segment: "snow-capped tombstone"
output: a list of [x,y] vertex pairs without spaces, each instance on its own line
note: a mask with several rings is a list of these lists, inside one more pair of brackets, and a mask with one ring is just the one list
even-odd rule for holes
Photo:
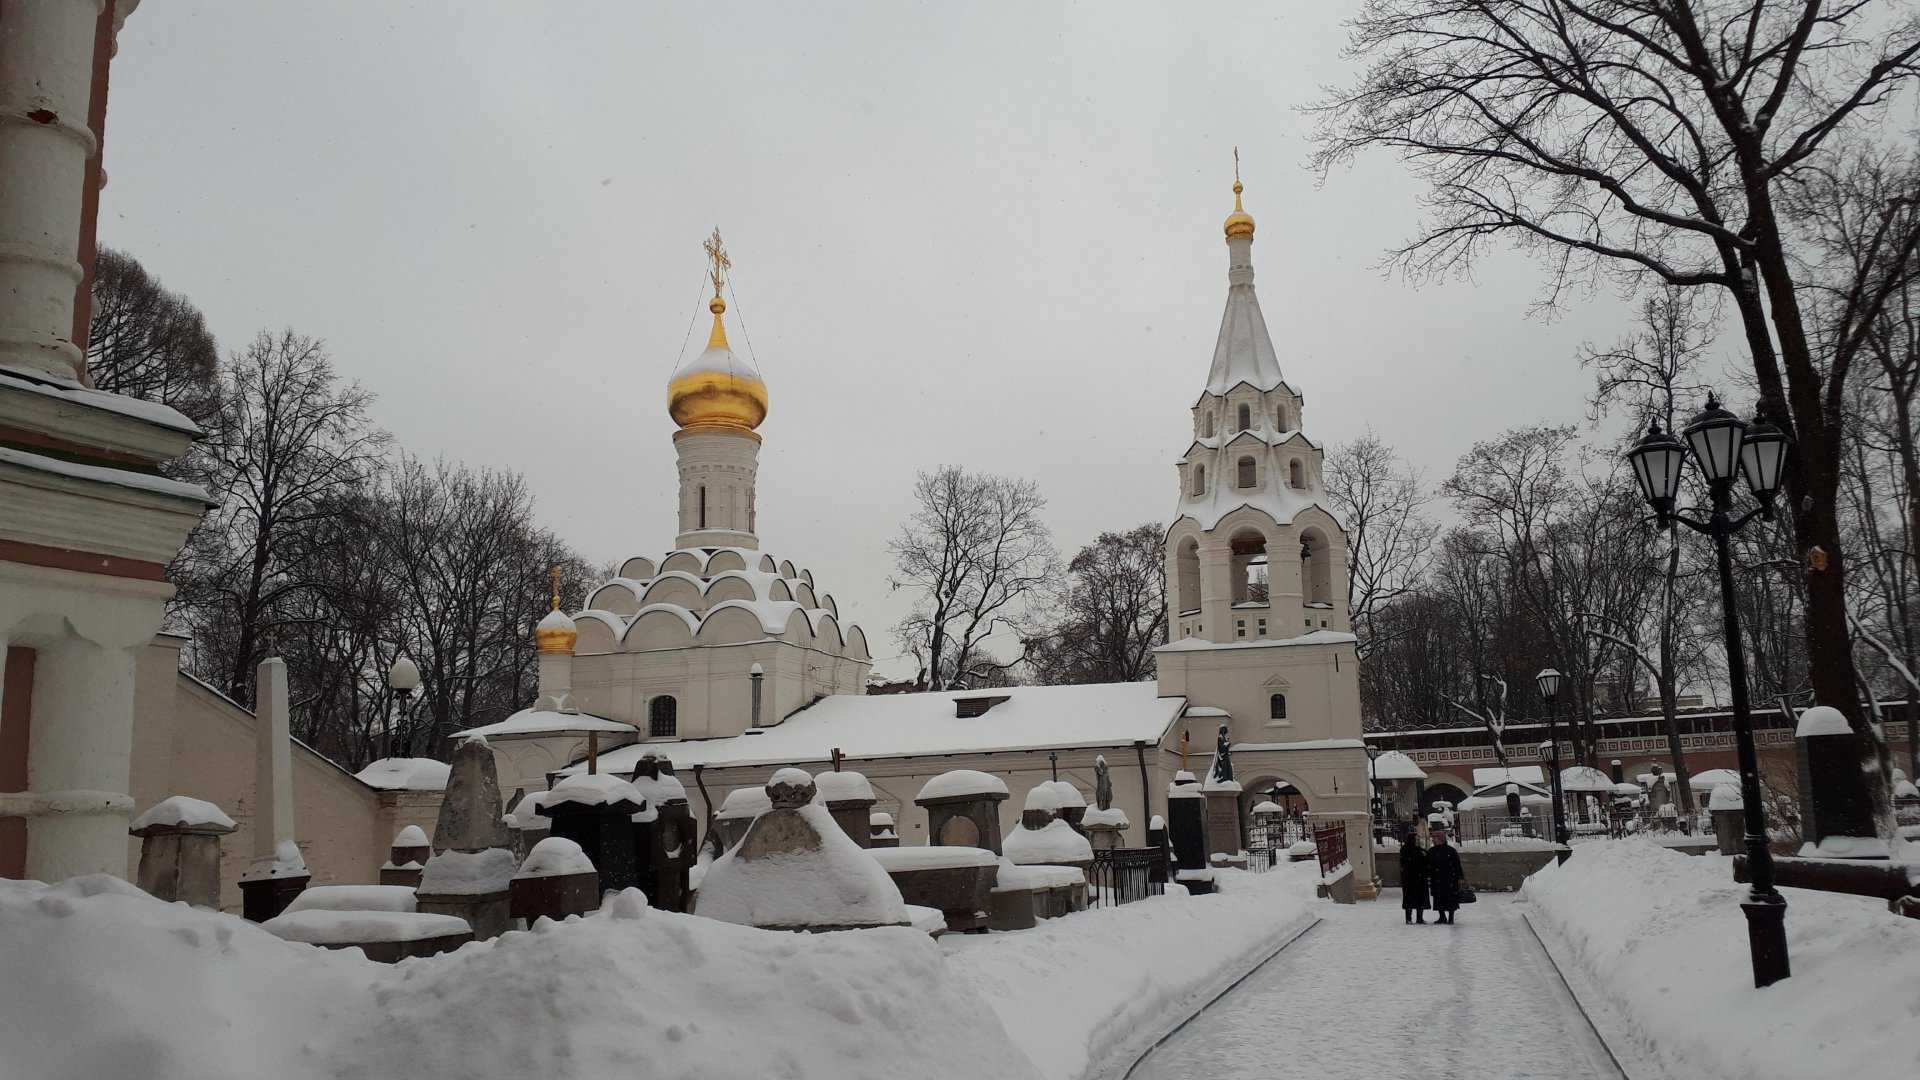
[[862,773],[851,771],[832,770],[816,774],[814,779],[819,799],[850,838],[862,848],[870,847],[872,830],[870,822],[871,808],[877,801],[870,783]]
[[389,859],[380,869],[380,885],[417,887],[425,864],[431,857],[432,849],[424,830],[417,825],[408,825],[397,833],[390,847]]
[[1191,772],[1180,770],[1168,788],[1168,831],[1174,854],[1175,880],[1186,887],[1191,894],[1198,895],[1212,891],[1214,876],[1207,859],[1207,832],[1204,814],[1206,798],[1198,781]]
[[725,797],[719,810],[715,815],[715,824],[719,832],[723,848],[730,849],[737,845],[744,837],[753,820],[772,807],[763,786],[736,789]]
[[597,871],[579,844],[562,837],[549,836],[537,843],[512,878],[509,890],[510,916],[530,922],[539,917],[561,920],[570,915],[583,915],[598,908],[600,896]]
[[183,901],[193,906],[218,909],[220,898],[220,837],[236,831],[236,823],[212,803],[178,794],[163,800],[130,822],[130,834],[143,840],[136,881],[141,889],[164,901]]
[[294,827],[288,674],[283,659],[271,656],[256,667],[256,768],[252,828],[254,856],[240,883],[245,919],[261,923],[280,914],[311,880],[296,840]]
[[1861,742],[1843,713],[1829,706],[1815,706],[1802,713],[1796,729],[1804,843],[1799,854],[1807,857],[1887,859],[1890,851],[1877,832],[1871,793],[1861,773]]
[[899,890],[878,862],[849,838],[823,805],[815,802],[816,788],[812,777],[801,769],[785,768],[776,771],[765,788],[770,808],[754,819],[739,843],[709,865],[701,881],[695,907],[696,914],[732,923],[779,930],[820,931],[911,924],[907,908]]
[[1744,801],[1739,788],[1732,784],[1721,784],[1714,789],[1709,797],[1708,808],[1714,829],[1718,851],[1723,855],[1738,855],[1744,853]]
[[648,897],[650,905],[661,910],[686,911],[690,896],[690,872],[697,858],[697,829],[691,815],[685,787],[673,774],[670,763],[653,754],[645,752],[636,763],[631,782],[645,801],[645,807],[632,816],[639,886]]
[[916,804],[926,810],[929,820],[928,844],[939,846],[979,847],[998,854],[1002,853],[1001,830],[998,805],[1010,796],[1005,782],[996,776],[973,770],[954,770],[934,776],[925,784],[915,800]]
[[510,848],[513,839],[501,817],[502,800],[497,777],[494,753],[483,736],[471,736],[459,741],[454,750],[449,777],[432,839],[434,851],[476,852],[492,848]]
[[501,846],[474,852],[451,850],[438,853],[427,861],[415,892],[418,912],[458,916],[470,926],[477,941],[490,939],[512,928],[509,900],[509,887],[517,866],[512,851]]
[[551,835],[571,840],[582,848],[598,871],[601,891],[618,891],[637,886],[638,865],[632,816],[643,809],[644,799],[630,782],[606,773],[575,773],[560,780],[534,812],[551,820]]
[[893,848],[899,846],[899,840],[895,825],[895,819],[891,813],[879,811],[872,811],[869,816],[870,838],[868,848]]
[[1057,815],[1076,831],[1080,831],[1082,821],[1088,809],[1084,796],[1071,782],[1063,780],[1053,780],[1046,784],[1056,793],[1058,805]]

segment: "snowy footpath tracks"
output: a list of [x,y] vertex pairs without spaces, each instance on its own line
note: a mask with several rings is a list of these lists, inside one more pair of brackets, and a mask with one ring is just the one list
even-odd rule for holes
[[1380,903],[1324,909],[1323,923],[1212,1005],[1144,1059],[1133,1073],[1135,1080],[1296,1076],[1327,1080],[1423,1080],[1438,1076],[1471,1076],[1479,1080],[1619,1080],[1624,1074],[1570,992],[1513,897],[1488,895],[1464,911],[1458,925],[1404,925],[1389,891]]

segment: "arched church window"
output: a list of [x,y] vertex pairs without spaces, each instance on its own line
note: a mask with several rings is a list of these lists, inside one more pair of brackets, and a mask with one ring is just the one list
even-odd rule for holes
[[1205,490],[1205,466],[1201,464],[1194,464],[1192,472],[1192,480],[1191,493],[1196,496],[1204,494]]
[[698,528],[705,529],[707,525],[707,487],[701,484],[698,488]]
[[1240,488],[1251,488],[1255,486],[1256,480],[1256,462],[1251,456],[1240,457],[1237,463],[1238,476],[1237,483]]
[[1276,406],[1275,416],[1276,430],[1283,431],[1289,430],[1287,424],[1287,415],[1285,403]]
[[674,737],[677,733],[677,701],[672,695],[662,695],[654,698],[649,707],[649,737]]
[[1189,538],[1179,547],[1176,562],[1176,583],[1178,608],[1183,615],[1197,612],[1201,608],[1200,589],[1200,572],[1196,539]]
[[1303,487],[1303,468],[1300,460],[1296,458],[1291,460],[1289,464],[1289,483],[1292,488],[1299,489]]
[[1238,406],[1237,417],[1238,421],[1236,431],[1243,431],[1251,427],[1250,420],[1251,413],[1249,404],[1243,403]]
[[1215,419],[1212,413],[1209,411],[1202,415],[1202,435],[1206,438],[1212,438],[1215,434]]
[[1270,720],[1287,720],[1287,702],[1284,694],[1277,693],[1270,695]]
[[1302,591],[1308,604],[1326,606],[1331,605],[1331,586],[1330,545],[1324,536],[1316,529],[1310,529],[1302,533],[1301,546]]

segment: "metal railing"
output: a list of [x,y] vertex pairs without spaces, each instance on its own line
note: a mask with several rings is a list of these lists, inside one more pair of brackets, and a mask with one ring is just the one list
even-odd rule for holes
[[1088,907],[1118,906],[1164,893],[1162,881],[1153,880],[1155,863],[1164,863],[1167,854],[1161,848],[1113,848],[1095,850],[1089,877]]
[[1345,824],[1336,823],[1316,828],[1312,833],[1322,877],[1326,877],[1349,862]]

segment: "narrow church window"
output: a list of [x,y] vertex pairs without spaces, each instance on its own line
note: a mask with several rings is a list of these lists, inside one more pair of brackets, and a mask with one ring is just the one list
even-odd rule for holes
[[1238,486],[1242,488],[1251,488],[1255,486],[1256,466],[1255,459],[1249,456],[1240,458],[1237,463],[1238,475]]
[[1270,696],[1270,719],[1277,720],[1287,720],[1287,705],[1285,695],[1276,693]]
[[747,490],[747,504],[748,532],[754,532],[756,527],[756,516],[755,491],[752,487]]
[[707,490],[705,484],[698,487],[698,527],[704,529],[707,525]]
[[1215,422],[1213,414],[1209,411],[1203,415],[1202,422],[1202,435],[1206,438],[1212,438],[1215,433]]
[[677,701],[673,696],[663,695],[654,698],[649,707],[649,737],[674,737],[677,733]]
[[1247,430],[1251,426],[1250,421],[1250,406],[1244,403],[1238,406],[1237,418],[1238,422],[1236,430],[1241,431]]
[[1204,494],[1205,490],[1205,465],[1196,464],[1193,468],[1193,476],[1191,493],[1196,496]]
[[1284,431],[1288,430],[1287,425],[1287,417],[1285,404],[1276,406],[1276,430]]
[[1296,458],[1289,462],[1289,483],[1292,488],[1299,489],[1303,487],[1303,473],[1300,460]]

